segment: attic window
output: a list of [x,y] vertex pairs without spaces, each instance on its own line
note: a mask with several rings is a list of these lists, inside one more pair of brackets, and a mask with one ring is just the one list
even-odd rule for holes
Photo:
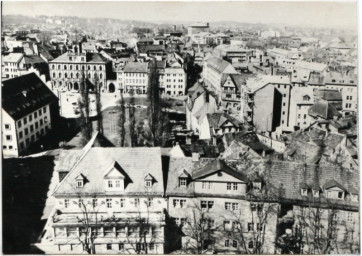
[[84,181],[82,180],[78,180],[77,183],[77,187],[81,188],[82,187],[84,186]]
[[318,198],[319,196],[319,190],[313,190],[313,197],[314,197]]
[[303,196],[307,196],[308,190],[306,188],[302,188],[301,191],[301,195]]
[[253,182],[253,188],[256,189],[260,190],[261,188],[261,182]]
[[145,183],[145,187],[151,187],[152,185],[152,181],[150,180],[146,180]]
[[187,179],[185,178],[181,178],[180,176],[179,181],[179,186],[182,187],[186,187],[187,185]]
[[303,96],[303,98],[304,101],[309,101],[310,99],[311,98],[307,95]]

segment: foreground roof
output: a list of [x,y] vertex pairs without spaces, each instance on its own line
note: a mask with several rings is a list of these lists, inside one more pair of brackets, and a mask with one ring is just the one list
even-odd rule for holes
[[[70,172],[59,185],[54,194],[56,196],[75,196],[79,193],[83,195],[143,195],[146,193],[162,196],[164,191],[161,158],[161,151],[159,147],[153,148],[103,148],[93,147],[88,150],[79,161],[75,164]],[[129,182],[123,191],[105,191],[104,186],[104,179],[105,173],[111,166],[119,166],[129,178]],[[81,173],[87,180],[83,188],[75,188],[75,180]],[[153,176],[154,182],[152,188],[146,188],[144,184],[144,179],[149,174]]]

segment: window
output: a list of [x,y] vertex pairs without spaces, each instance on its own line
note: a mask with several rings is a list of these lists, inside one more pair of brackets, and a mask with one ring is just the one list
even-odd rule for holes
[[35,122],[35,129],[37,129],[39,127],[38,122]]
[[124,244],[122,243],[119,244],[119,249],[120,251],[124,250]]
[[120,199],[120,206],[122,209],[125,205],[125,199],[121,198],[123,199]]
[[224,246],[227,247],[229,247],[229,240],[225,240]]
[[3,149],[7,149],[7,146],[5,145],[3,145]]
[[187,183],[187,182],[186,178],[179,178],[179,186],[182,187],[186,187]]
[[115,182],[115,187],[120,187],[120,182],[121,181],[117,180]]
[[238,190],[238,184],[237,183],[233,183],[233,190]]
[[107,208],[112,208],[112,199],[106,199],[106,202]]
[[42,110],[40,108],[38,112],[39,114],[40,117],[42,114]]
[[232,210],[238,210],[239,208],[239,204],[237,203],[232,203]]
[[92,200],[92,204],[93,208],[97,207],[98,205],[98,199],[94,198]]
[[227,190],[231,190],[231,183],[227,183]]
[[202,209],[206,209],[207,207],[207,201],[201,201],[201,207]]
[[25,135],[28,135],[29,131],[28,133],[28,128],[25,128],[24,131]]
[[342,199],[343,198],[343,194],[345,193],[342,192],[338,192],[338,199]]
[[78,180],[77,183],[77,187],[83,187],[83,180]]
[[211,189],[212,187],[212,183],[210,182],[202,182],[202,188],[205,189]]
[[249,249],[253,249],[254,245],[253,241],[249,241],[248,246]]
[[147,187],[151,187],[152,185],[152,181],[148,180],[145,181],[145,186]]
[[313,190],[313,197],[319,197],[319,191],[317,190]]
[[301,189],[301,193],[303,196],[307,196],[308,190],[306,188],[302,188],[304,189]]
[[108,250],[112,250],[112,244],[108,244],[106,245],[107,249]]
[[226,202],[225,205],[225,210],[231,210],[232,204],[230,202]]
[[69,205],[69,199],[65,199],[64,202],[64,206],[66,209]]
[[180,208],[183,208],[186,204],[186,200],[185,199],[181,199],[183,200],[180,200]]
[[12,150],[13,148],[14,147],[10,145],[9,148],[9,150]]
[[347,215],[347,221],[349,222],[353,222],[353,213],[352,212],[348,212]]
[[20,119],[17,123],[19,129],[22,125],[22,123]]
[[7,141],[11,141],[12,140],[12,136],[10,135],[6,135],[6,139]]
[[254,230],[254,223],[248,223],[248,230],[249,232]]
[[27,117],[23,118],[23,122],[25,126],[27,123],[27,118],[25,118]]
[[10,126],[11,128],[10,124],[5,124],[5,128],[6,130],[10,130],[11,129]]
[[108,188],[112,188],[113,186],[113,181],[112,180],[108,180]]
[[37,118],[37,112],[34,112],[34,118]]
[[139,198],[135,198],[134,201],[135,206],[138,207],[139,206],[139,202],[140,202]]
[[22,139],[23,137],[23,132],[21,130],[19,133],[19,139]]
[[259,231],[263,231],[263,225],[261,223],[257,223],[257,230]]
[[30,132],[33,132],[34,130],[34,126],[32,125],[30,125]]
[[78,205],[80,209],[83,205],[83,199],[79,199],[78,201]]
[[236,240],[233,240],[233,242],[232,246],[235,248],[237,248],[237,244],[238,244]]

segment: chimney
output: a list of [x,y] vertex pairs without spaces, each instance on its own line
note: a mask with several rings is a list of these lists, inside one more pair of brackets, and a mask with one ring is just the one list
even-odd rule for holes
[[193,152],[192,155],[192,161],[194,162],[198,162],[200,158],[200,157],[199,153],[197,153]]

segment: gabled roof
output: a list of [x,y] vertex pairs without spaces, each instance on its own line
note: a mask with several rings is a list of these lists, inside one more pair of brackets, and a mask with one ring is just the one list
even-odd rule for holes
[[53,93],[35,73],[28,74],[4,81],[3,80],[2,93],[2,108],[15,120],[17,120],[40,108],[52,103],[58,101],[58,99]]
[[75,180],[86,180],[86,178],[81,172],[76,178],[75,176]]
[[[93,194],[102,195],[120,193],[116,191],[104,191],[104,180],[105,172],[111,168],[115,168],[121,172],[124,170],[123,174],[129,176],[129,181],[122,194],[129,195],[141,195],[150,191],[150,188],[145,189],[144,182],[144,178],[149,172],[158,182],[151,187],[153,195],[162,196],[164,191],[163,178],[161,159],[161,151],[159,147],[149,148],[99,148],[95,147],[90,149],[63,180],[55,191],[53,196],[75,196],[80,192],[84,195],[89,195]],[[74,191],[74,179],[81,173],[87,177],[88,182],[84,186],[81,191]]]
[[219,159],[215,159],[215,160],[209,163],[202,168],[192,173],[192,178],[195,179],[199,179],[210,175],[215,173],[219,171],[222,171],[232,176],[245,182],[247,181],[247,177],[239,172],[228,166],[224,161]]
[[190,173],[189,173],[184,169],[182,169],[181,174],[177,177],[182,178],[187,178],[191,177]]
[[215,129],[219,129],[224,123],[228,121],[234,125],[234,126],[238,127],[242,124],[234,118],[227,114],[222,112],[223,113],[210,113],[206,114],[207,118],[208,118],[209,126],[214,128]]
[[232,65],[229,62],[225,61],[222,59],[215,57],[210,57],[206,62],[207,65],[210,66],[216,70],[220,73],[221,73],[230,65]]
[[344,191],[346,191],[346,189],[340,184],[334,180],[330,180],[326,182],[323,187],[327,190],[334,187],[337,187]]
[[334,116],[341,116],[341,112],[340,114],[337,109],[331,104],[324,100],[318,100],[318,101],[314,103],[315,104],[308,109],[308,114],[313,117],[321,117],[328,120],[329,119],[333,119]]
[[103,178],[106,179],[116,178],[125,179],[127,176],[126,172],[123,169],[119,164],[117,161],[113,161],[110,166],[106,170]]
[[147,73],[148,65],[148,63],[146,62],[129,62],[125,65],[124,70],[124,72],[129,73]]
[[156,181],[154,177],[149,173],[147,173],[144,179],[144,180],[149,181]]

